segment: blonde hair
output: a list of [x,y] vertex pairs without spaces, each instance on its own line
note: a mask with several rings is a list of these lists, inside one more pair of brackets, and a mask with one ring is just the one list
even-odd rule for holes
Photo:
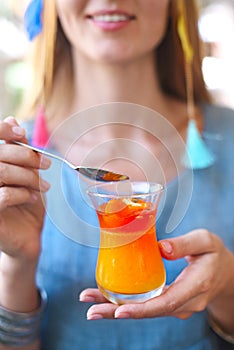
[[[63,95],[69,93],[72,82],[72,67],[71,46],[64,34],[56,12],[55,0],[44,0],[43,21],[43,32],[35,39],[34,48],[33,69],[34,75],[33,82],[33,86],[27,94],[26,107],[26,113],[34,115],[39,105],[42,105],[46,110],[52,105],[56,103],[59,92],[56,89],[56,85],[61,85],[61,77],[60,72],[61,68],[66,71],[62,81],[63,87]],[[185,72],[184,67],[184,57],[177,32],[178,10],[178,0],[171,0],[169,7],[169,17],[167,29],[164,37],[160,45],[156,50],[156,63],[162,90],[166,93],[184,101],[186,100]],[[196,103],[210,101],[210,97],[204,82],[201,67],[202,58],[201,51],[201,43],[198,32],[198,12],[195,0],[184,1],[188,25],[188,33],[194,52],[194,57],[192,69],[194,77],[193,81],[194,87],[194,99]]]
[[[164,38],[161,44],[157,49],[156,53],[157,57],[157,65],[159,77],[163,91],[182,100],[186,101],[187,97],[186,92],[185,68],[184,55],[178,34],[177,27],[179,12],[178,0],[171,0],[170,3],[168,27]],[[198,8],[195,0],[184,0],[184,4],[188,34],[192,48],[193,48],[194,57],[192,65],[193,81],[194,99],[196,103],[203,102],[210,102],[211,98],[208,92],[203,78],[202,69],[203,48],[201,40],[199,36],[198,27]]]

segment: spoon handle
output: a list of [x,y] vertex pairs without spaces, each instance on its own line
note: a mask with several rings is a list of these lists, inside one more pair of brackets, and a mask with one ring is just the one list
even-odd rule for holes
[[69,166],[74,169],[76,169],[76,166],[75,166],[69,162],[64,158],[61,158],[61,157],[54,154],[41,149],[35,147],[28,144],[17,141],[14,141],[14,143],[19,145],[30,149],[39,153],[43,154],[47,156],[61,161],[66,163]]
[[35,147],[18,141],[12,141],[16,144],[30,149],[37,152],[45,155],[52,158],[56,159],[65,163],[74,170],[78,171],[79,172],[83,175],[90,179],[98,181],[120,181],[127,180],[130,178],[126,175],[125,175],[114,173],[108,170],[93,168],[80,166],[76,166],[71,163],[64,158],[61,157],[54,154]]

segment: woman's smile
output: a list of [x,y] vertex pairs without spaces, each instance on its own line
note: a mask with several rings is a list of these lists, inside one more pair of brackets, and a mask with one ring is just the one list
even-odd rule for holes
[[86,18],[92,22],[95,25],[104,30],[109,31],[113,31],[118,30],[126,26],[132,21],[136,19],[136,17],[135,16],[122,11],[118,11],[114,10],[110,11],[111,10],[102,10],[104,11],[99,11],[92,14],[87,15]]

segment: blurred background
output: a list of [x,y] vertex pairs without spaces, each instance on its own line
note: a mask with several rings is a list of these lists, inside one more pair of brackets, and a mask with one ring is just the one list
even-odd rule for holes
[[[201,37],[205,43],[205,56],[203,62],[203,70],[205,81],[216,102],[234,108],[234,0],[198,0],[200,8],[199,29]],[[30,78],[30,74],[24,59],[28,49],[28,41],[22,23],[23,14],[29,0],[0,0],[0,116],[3,117],[14,114],[21,100],[23,90]]]

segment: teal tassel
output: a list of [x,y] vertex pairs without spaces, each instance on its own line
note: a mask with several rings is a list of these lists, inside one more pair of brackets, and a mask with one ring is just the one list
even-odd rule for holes
[[187,133],[187,155],[184,157],[183,162],[185,166],[185,167],[193,169],[201,169],[209,167],[214,164],[215,160],[215,158],[211,152],[209,151],[198,130],[196,124],[195,120],[191,119],[190,118]]
[[183,53],[184,53],[185,63],[185,76],[186,82],[187,104],[188,115],[189,119],[189,123],[187,133],[187,154],[188,155],[184,156],[183,163],[187,168],[196,169],[201,169],[206,168],[210,166],[214,163],[215,159],[214,157],[207,148],[197,128],[196,123],[194,119],[195,106],[194,102],[193,81],[193,71],[192,67],[194,54],[192,46],[189,39],[187,24],[187,16],[186,9],[185,5],[187,1],[185,0],[178,0],[178,4],[179,14],[177,27],[178,35],[180,39]]

